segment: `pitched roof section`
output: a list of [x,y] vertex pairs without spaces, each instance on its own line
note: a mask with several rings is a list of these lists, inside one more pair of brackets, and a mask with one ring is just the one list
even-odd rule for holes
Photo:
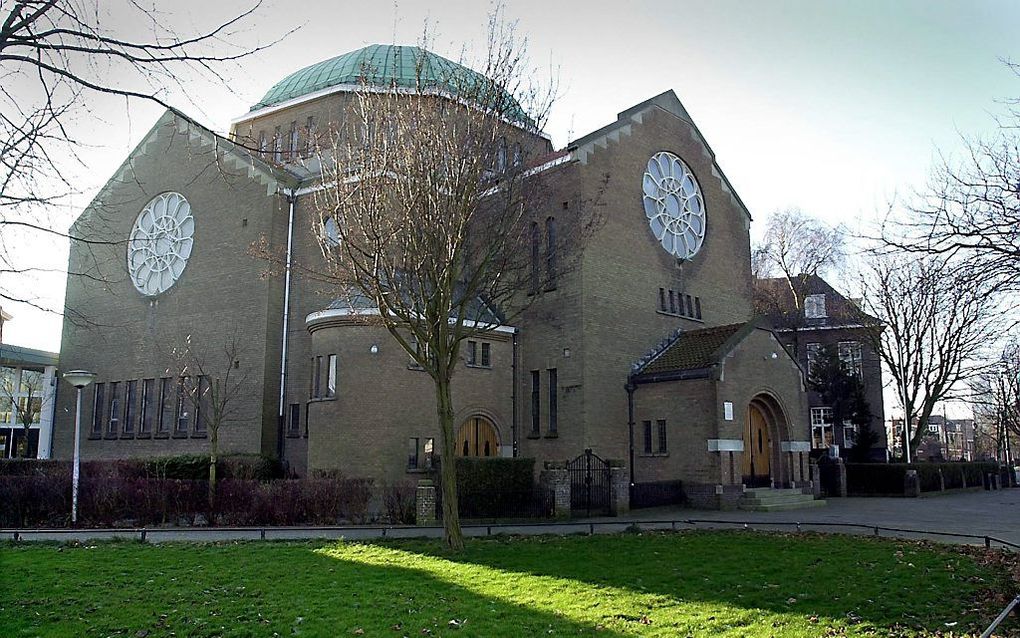
[[719,363],[727,353],[757,326],[753,322],[746,322],[688,331],[679,332],[647,357],[636,365],[632,375],[636,377],[668,373],[706,370]]
[[816,275],[803,275],[794,279],[794,285],[800,298],[812,295],[825,295],[826,317],[806,319],[803,310],[797,309],[790,285],[785,278],[763,278],[754,281],[754,299],[756,312],[767,317],[777,330],[796,328],[832,328],[882,324],[879,320],[861,310],[857,304],[838,291],[822,278]]

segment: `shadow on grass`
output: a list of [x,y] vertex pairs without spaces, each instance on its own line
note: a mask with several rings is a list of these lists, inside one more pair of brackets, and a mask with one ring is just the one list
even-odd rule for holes
[[877,629],[906,628],[931,632],[981,629],[999,611],[980,598],[994,583],[986,581],[988,574],[969,558],[944,547],[924,547],[908,542],[833,535],[801,535],[747,532],[692,532],[583,537],[498,538],[471,542],[463,555],[449,555],[437,543],[419,542],[402,544],[401,548],[458,562],[528,575],[568,579],[599,587],[664,596],[675,601],[697,602],[748,610],[754,609],[810,622],[828,619],[843,625]]
[[109,543],[91,547],[7,546],[0,549],[0,592],[0,636],[83,636],[134,635],[237,636],[265,635],[344,636],[359,635],[410,636],[458,634],[476,636],[596,635],[615,638],[623,635],[580,616],[574,619],[544,608],[539,598],[547,594],[537,590],[530,596],[510,596],[517,575],[489,572],[479,582],[463,576],[471,570],[462,564],[379,546],[350,544],[259,544],[146,546],[134,543]]

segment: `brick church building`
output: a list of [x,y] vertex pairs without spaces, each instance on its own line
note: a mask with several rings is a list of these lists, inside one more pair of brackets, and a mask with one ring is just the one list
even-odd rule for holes
[[[322,258],[318,235],[329,232],[312,213],[311,195],[320,177],[314,154],[317,133],[343,118],[367,67],[380,70],[370,80],[387,87],[413,81],[415,63],[473,72],[418,48],[374,45],[301,69],[278,83],[222,137],[178,112],[166,112],[76,222],[76,232],[104,243],[72,246],[68,272],[95,272],[96,277],[68,277],[61,360],[64,369],[87,368],[99,375],[86,391],[82,448],[84,459],[196,453],[208,449],[205,416],[189,407],[177,388],[173,354],[182,342],[214,354],[240,335],[240,347],[232,365],[248,392],[219,434],[221,451],[279,456],[298,476],[332,469],[384,483],[412,480],[430,465],[438,438],[432,383],[381,327],[365,319],[378,310],[357,294],[342,304],[299,266]],[[750,485],[804,487],[811,433],[803,371],[776,337],[753,318],[749,238],[751,215],[716,161],[715,154],[674,92],[668,91],[621,111],[615,121],[554,150],[546,136],[522,129],[523,154],[513,142],[506,161],[528,163],[551,184],[542,234],[569,220],[570,206],[600,190],[606,220],[584,248],[579,267],[560,276],[514,325],[502,325],[465,344],[463,365],[453,377],[459,453],[474,456],[518,456],[563,462],[586,451],[624,463],[635,485],[680,480],[691,503],[723,507]],[[75,392],[61,387],[53,438],[54,457],[71,456]],[[293,264],[289,278],[252,255],[252,245],[258,241]]]

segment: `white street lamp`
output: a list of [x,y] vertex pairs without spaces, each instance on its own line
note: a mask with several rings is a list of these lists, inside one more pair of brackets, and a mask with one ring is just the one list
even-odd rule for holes
[[74,527],[77,522],[77,513],[80,467],[80,428],[82,389],[91,383],[95,377],[95,373],[83,370],[73,370],[63,374],[64,379],[77,389],[77,397],[74,436],[72,487],[72,507],[71,522]]

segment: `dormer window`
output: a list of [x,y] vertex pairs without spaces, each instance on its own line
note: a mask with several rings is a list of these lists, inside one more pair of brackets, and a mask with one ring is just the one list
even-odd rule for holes
[[825,294],[815,294],[806,296],[804,304],[804,314],[807,319],[826,318]]

